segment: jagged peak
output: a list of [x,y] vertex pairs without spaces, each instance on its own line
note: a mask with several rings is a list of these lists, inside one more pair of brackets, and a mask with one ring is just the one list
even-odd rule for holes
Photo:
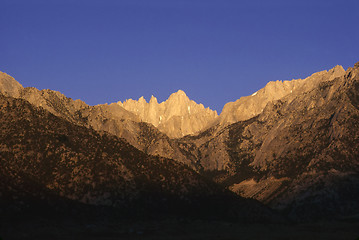
[[313,74],[306,78],[306,79],[311,78],[322,76],[328,74],[334,75],[337,76],[343,75],[345,73],[345,69],[340,65],[336,65],[336,66],[328,70],[325,70],[313,73]]
[[186,93],[182,90],[178,90],[178,91],[171,94],[170,97],[173,96],[183,96],[187,97]]
[[0,71],[0,93],[14,97],[18,97],[19,95],[20,90],[23,89],[23,86],[12,77],[6,73]]
[[336,78],[334,77],[338,77],[345,74],[346,71],[345,70],[341,65],[336,65],[336,66],[328,71],[328,75],[329,73],[332,77]]
[[188,96],[186,94],[183,90],[178,90],[177,92],[173,93],[169,96],[168,100],[179,99],[184,99],[189,100]]
[[344,70],[343,66],[339,65],[337,65],[333,68],[329,70],[335,72],[335,71],[339,71],[343,72],[344,71],[345,73],[345,68]]
[[152,104],[156,103],[157,104],[158,103],[157,98],[152,95],[150,100],[149,103]]
[[178,94],[187,96],[185,92],[183,90],[179,89],[175,94]]
[[147,103],[144,97],[142,96],[141,96],[138,101],[138,102],[143,103]]
[[20,83],[16,81],[13,77],[4,72],[0,71],[0,79],[1,81],[5,81],[5,80],[19,86],[23,87]]

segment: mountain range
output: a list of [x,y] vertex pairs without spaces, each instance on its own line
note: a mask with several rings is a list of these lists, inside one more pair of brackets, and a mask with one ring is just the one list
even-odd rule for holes
[[159,103],[153,95],[148,102],[143,98],[121,102],[91,106],[80,100],[73,100],[56,91],[24,87],[9,75],[0,71],[0,117],[2,122],[0,136],[0,188],[2,212],[10,216],[15,212],[31,212],[43,205],[50,209],[58,208],[82,212],[82,209],[93,208],[95,212],[109,210],[107,214],[113,213],[113,209],[134,216],[179,216],[224,219],[235,219],[248,222],[306,221],[355,218],[359,213],[359,131],[359,63],[345,70],[340,66],[313,74],[305,79],[269,82],[265,87],[250,95],[226,104],[220,114],[193,101],[181,90],[171,95],[166,101]]

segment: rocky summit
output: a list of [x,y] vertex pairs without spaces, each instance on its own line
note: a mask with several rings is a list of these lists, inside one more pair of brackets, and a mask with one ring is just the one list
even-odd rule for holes
[[145,217],[149,219],[160,219],[172,217],[197,219],[272,223],[277,221],[310,222],[323,220],[340,221],[357,221],[359,210],[358,198],[359,170],[359,104],[359,63],[345,70],[340,66],[313,74],[305,79],[269,82],[265,87],[252,94],[225,105],[221,115],[191,100],[180,90],[160,104],[153,95],[148,103],[144,98],[109,104],[90,106],[80,100],[73,100],[56,91],[25,88],[10,76],[0,71],[0,179],[0,205],[3,216],[30,215],[37,211],[42,212],[41,219],[60,214],[60,208],[70,216],[78,215],[85,218],[99,216],[107,221],[122,216]]
[[220,124],[231,124],[240,121],[244,121],[256,116],[262,112],[268,103],[269,103],[282,98],[290,94],[294,96],[310,90],[316,87],[320,83],[324,81],[330,81],[337,77],[344,75],[345,71],[342,66],[337,66],[328,71],[325,70],[314,74],[304,79],[296,79],[289,81],[280,81],[270,82],[263,88],[254,93],[250,96],[242,97],[234,102],[227,103],[224,107],[219,119]]
[[172,138],[178,138],[186,135],[198,133],[203,130],[218,118],[217,112],[203,106],[202,104],[198,104],[188,98],[184,91],[180,90],[178,92],[171,94],[167,100],[159,104],[157,100],[153,95],[148,103],[146,101],[142,96],[138,101],[130,99],[123,102],[118,102],[118,104],[127,110],[139,116],[142,121],[153,124],[156,127],[162,132]]

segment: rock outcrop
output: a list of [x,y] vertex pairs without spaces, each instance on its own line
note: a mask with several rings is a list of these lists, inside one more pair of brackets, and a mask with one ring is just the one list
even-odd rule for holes
[[4,95],[4,96],[8,96],[15,97],[15,98],[19,97],[22,90],[23,90],[23,86],[19,83],[12,77],[5,73],[0,71],[0,93]]
[[203,106],[202,104],[198,104],[192,100],[191,101],[181,89],[178,92],[171,94],[167,100],[159,104],[157,100],[153,95],[148,103],[146,101],[142,96],[138,101],[130,99],[123,102],[118,102],[118,104],[127,110],[139,116],[142,121],[153,124],[156,127],[162,132],[172,138],[178,138],[186,135],[198,133],[203,130],[218,117],[217,112]]
[[72,122],[78,122],[77,115],[79,110],[84,109],[89,107],[87,104],[80,100],[73,100],[69,98],[57,91],[49,90],[50,89],[39,90],[33,87],[29,87],[25,88],[13,78],[5,73],[0,72],[0,91],[3,95],[12,97],[16,98],[20,98],[28,101],[35,106],[44,108],[53,114],[64,118]]
[[[358,188],[354,187],[359,181],[359,134],[356,130],[359,126],[359,67],[357,63],[353,68],[349,68],[344,74],[341,67],[337,67],[330,71],[317,73],[306,79],[292,83],[286,83],[285,86],[294,85],[292,92],[277,100],[268,101],[264,108],[256,115],[243,121],[239,121],[227,126],[218,125],[196,136],[190,136],[182,139],[182,141],[195,144],[198,148],[198,156],[201,166],[209,171],[215,180],[225,185],[242,196],[258,199],[274,208],[288,212],[293,219],[305,220],[330,216],[342,216],[359,213],[359,206],[354,199],[359,196]],[[239,101],[239,110],[246,101]],[[280,89],[284,90],[283,83],[279,82]],[[262,93],[266,94],[263,88]]]
[[80,215],[97,217],[100,221],[113,215],[115,220],[126,217],[146,219],[152,219],[175,216],[214,219],[225,219],[229,217],[244,221],[270,221],[274,213],[256,201],[240,198],[223,189],[184,165],[167,158],[150,156],[135,148],[122,139],[107,133],[100,133],[92,129],[77,125],[54,115],[43,108],[34,106],[27,101],[4,96],[0,93],[0,197],[1,221],[5,221],[6,217],[20,221],[25,217],[51,219],[67,218],[67,222]]
[[[162,132],[151,123],[147,123],[143,121],[138,113],[146,104],[145,100],[137,102],[133,101],[139,110],[137,112],[134,107],[132,111],[128,111],[118,103],[95,105],[97,106],[90,106],[80,100],[74,100],[65,96],[59,92],[47,89],[41,90],[31,87],[25,88],[13,78],[5,73],[0,73],[0,93],[11,97],[23,99],[38,107],[41,107],[55,115],[77,125],[84,126],[102,132],[107,132],[119,137],[123,138],[133,146],[146,153],[152,155],[161,156],[173,159],[190,166],[195,169],[198,169],[197,160],[193,154],[189,154],[181,148],[192,149],[191,144],[178,145],[176,139],[172,139]],[[179,134],[183,134],[181,128],[175,128],[173,122],[179,118],[181,118],[180,124],[188,126],[191,122],[192,125],[187,127],[188,129],[200,123],[203,118],[208,121],[209,117],[213,112],[208,109],[204,109],[203,105],[198,105],[188,99],[182,91],[178,94],[174,94],[168,102],[171,108],[182,103],[193,107],[197,113],[193,115],[185,115],[189,107],[185,105],[186,111],[183,111],[183,107],[176,110],[167,110],[166,114],[173,116],[167,122],[169,126],[167,129],[171,128]],[[162,109],[153,97],[151,106],[148,110],[151,114],[156,113],[152,108]],[[184,119],[188,119],[187,123],[181,120],[183,119],[175,114],[184,114]],[[199,114],[207,111],[210,112],[203,116]]]
[[297,95],[308,91],[318,86],[318,84],[324,81],[330,81],[337,77],[343,76],[346,73],[342,66],[337,66],[330,70],[318,72],[304,79],[299,79],[288,81],[280,81],[270,82],[263,88],[254,93],[250,96],[242,97],[236,101],[227,103],[224,107],[218,121],[220,124],[225,125],[231,124],[240,121],[245,121],[261,113],[268,103],[282,98],[288,95],[296,96]]

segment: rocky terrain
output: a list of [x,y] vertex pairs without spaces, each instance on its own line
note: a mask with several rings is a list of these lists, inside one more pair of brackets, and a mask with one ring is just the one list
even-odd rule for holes
[[142,96],[138,101],[130,99],[123,102],[118,102],[119,105],[139,116],[142,121],[153,124],[156,127],[162,132],[172,138],[178,138],[186,135],[198,133],[212,123],[218,117],[217,112],[205,107],[201,104],[198,104],[188,98],[186,94],[181,89],[178,92],[174,93],[165,101],[161,103],[158,103],[156,98],[152,96],[148,104]]
[[220,123],[225,125],[234,123],[240,121],[244,121],[256,116],[262,112],[268,103],[281,99],[290,94],[293,96],[309,91],[318,86],[321,82],[333,80],[335,78],[344,75],[345,71],[342,66],[337,66],[330,70],[318,72],[304,79],[297,79],[289,81],[280,81],[270,82],[263,88],[254,93],[250,96],[242,97],[236,101],[227,103],[224,107],[219,119]]
[[[276,209],[280,209],[286,212],[294,219],[309,220],[317,217],[342,216],[350,215],[358,212],[359,208],[356,199],[359,195],[359,189],[355,187],[358,183],[359,161],[359,133],[353,129],[358,129],[359,119],[358,91],[359,77],[359,64],[355,64],[354,68],[350,68],[344,73],[341,67],[337,67],[327,72],[320,72],[306,79],[295,81],[301,90],[288,90],[289,94],[277,100],[268,102],[260,114],[246,120],[237,122],[227,126],[219,124],[199,135],[184,137],[181,141],[195,143],[198,149],[201,166],[210,173],[214,179],[238,194],[243,196],[257,199]],[[257,93],[265,92],[263,88]]]
[[[27,211],[35,206],[45,206],[49,209],[56,207],[67,209],[83,209],[92,208],[88,212],[112,213],[115,208],[123,214],[180,216],[214,216],[218,219],[234,219],[246,221],[270,221],[283,219],[261,204],[280,212],[291,221],[344,220],[356,221],[359,211],[359,134],[357,130],[359,126],[359,63],[345,70],[339,65],[328,71],[317,72],[305,79],[270,82],[262,89],[251,95],[225,105],[221,115],[190,100],[181,89],[159,104],[154,96],[148,103],[144,98],[109,104],[90,106],[80,100],[73,100],[56,91],[23,87],[9,75],[0,72],[0,117],[2,123],[0,137],[0,189],[2,206],[7,206],[9,216],[15,211]],[[245,200],[241,197],[253,199]]]
[[[65,96],[59,92],[47,89],[41,90],[31,87],[25,88],[13,78],[5,73],[0,72],[0,92],[6,96],[23,99],[38,107],[42,107],[56,116],[63,118],[77,125],[84,126],[99,131],[104,131],[125,139],[132,145],[142,151],[151,155],[161,156],[177,160],[196,169],[199,167],[196,158],[189,154],[187,150],[192,148],[192,145],[184,144],[179,145],[176,139],[171,138],[157,128],[151,123],[146,122],[143,117],[130,108],[131,104],[140,104],[137,101],[129,100],[124,103],[115,103],[90,106],[80,100],[74,100]],[[152,104],[162,109],[158,114],[165,114],[167,120],[163,120],[163,124],[159,124],[158,127],[168,126],[169,130],[174,128],[174,122],[187,126],[191,129],[203,129],[217,117],[217,113],[208,109],[204,109],[203,105],[197,105],[194,101],[190,101],[184,92],[180,91],[172,96],[167,101],[157,105],[153,103],[158,101],[152,99]],[[168,110],[164,113],[164,109],[168,109],[167,105],[176,106],[177,111],[170,111]],[[199,120],[187,112],[191,107],[195,109],[192,112]],[[182,131],[177,131],[171,135],[183,135]],[[149,107],[151,104],[146,104],[143,98],[142,105]],[[200,117],[200,112],[206,113],[204,117]],[[123,106],[127,106],[131,111],[126,110]],[[199,125],[202,121],[206,123],[203,126]],[[185,115],[179,116],[181,112]],[[193,131],[188,129],[185,131]],[[211,117],[206,118],[207,115]]]
[[273,213],[256,201],[239,198],[208,180],[184,165],[167,158],[150,156],[135,148],[122,139],[106,133],[100,133],[82,126],[75,125],[50,113],[42,108],[38,108],[23,100],[0,96],[1,121],[0,138],[0,178],[1,208],[4,215],[20,214],[29,211],[34,212],[35,208],[45,209],[50,205],[68,211],[86,206],[106,207],[135,216],[139,215],[144,218],[172,215],[187,217],[233,218],[249,221],[261,221],[266,218],[271,219]]

